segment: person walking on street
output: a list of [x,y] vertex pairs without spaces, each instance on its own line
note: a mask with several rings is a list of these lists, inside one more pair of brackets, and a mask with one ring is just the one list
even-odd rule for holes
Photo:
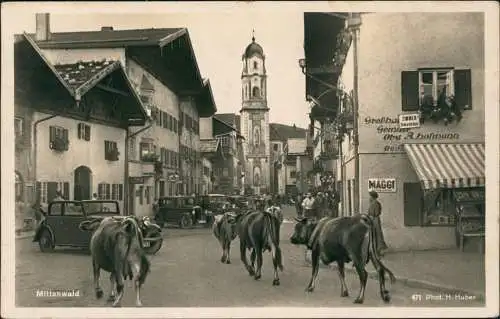
[[303,198],[301,193],[298,193],[295,199],[295,203],[296,211],[297,215],[299,218],[303,216],[302,205]]
[[314,218],[316,217],[314,211],[314,205],[315,199],[313,198],[311,193],[310,192],[306,194],[306,196],[302,202],[302,206],[303,216],[307,217],[308,218]]
[[376,246],[379,254],[383,256],[383,252],[388,248],[385,242],[381,225],[381,221],[380,217],[382,209],[382,205],[378,200],[378,193],[374,191],[369,191],[370,199],[370,203],[367,214],[373,218],[376,237]]

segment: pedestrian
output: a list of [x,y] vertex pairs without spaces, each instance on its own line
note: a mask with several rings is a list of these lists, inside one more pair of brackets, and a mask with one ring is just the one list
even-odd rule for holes
[[308,192],[302,202],[302,210],[303,216],[304,216],[308,218],[315,218],[314,208],[314,204],[315,200],[310,192]]
[[369,191],[370,199],[370,203],[367,214],[373,218],[376,238],[376,246],[379,254],[383,256],[383,251],[388,248],[385,241],[381,225],[381,221],[380,217],[382,209],[382,205],[378,200],[378,193],[374,191]]
[[92,200],[98,200],[98,196],[97,193],[93,193],[92,198]]

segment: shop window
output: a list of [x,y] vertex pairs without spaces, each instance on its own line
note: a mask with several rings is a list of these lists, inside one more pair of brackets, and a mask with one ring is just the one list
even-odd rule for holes
[[456,209],[453,189],[442,189],[422,190],[420,183],[404,183],[404,222],[405,226],[418,226],[455,225],[456,221]]
[[401,76],[402,86],[402,110],[407,111],[420,112],[422,124],[428,119],[436,122],[444,120],[445,125],[453,120],[461,121],[462,117],[462,111],[472,109],[471,85],[471,70],[467,69],[461,70],[449,68],[443,68],[439,69],[422,69],[415,71],[403,71]]
[[84,123],[78,123],[78,129],[77,127],[78,133],[78,139],[84,140],[86,141],[90,141],[90,137],[91,131],[90,125],[88,125]]

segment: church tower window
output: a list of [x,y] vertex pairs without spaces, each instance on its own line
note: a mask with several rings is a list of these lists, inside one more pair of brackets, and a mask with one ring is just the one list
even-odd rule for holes
[[259,97],[260,95],[259,88],[257,87],[253,87],[253,93],[252,91],[253,97]]
[[253,65],[254,70],[256,70],[258,68],[258,64],[256,60],[255,62],[254,60]]

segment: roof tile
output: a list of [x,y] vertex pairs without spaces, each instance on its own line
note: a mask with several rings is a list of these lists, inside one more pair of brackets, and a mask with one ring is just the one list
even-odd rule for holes
[[291,126],[277,123],[270,123],[270,140],[278,140],[285,141],[290,138],[306,138],[306,130],[295,126]]
[[117,61],[105,60],[100,61],[82,61],[72,64],[65,64],[53,65],[59,75],[68,83],[71,88],[75,90],[83,84],[90,80],[92,77],[98,73],[104,68],[116,62]]

